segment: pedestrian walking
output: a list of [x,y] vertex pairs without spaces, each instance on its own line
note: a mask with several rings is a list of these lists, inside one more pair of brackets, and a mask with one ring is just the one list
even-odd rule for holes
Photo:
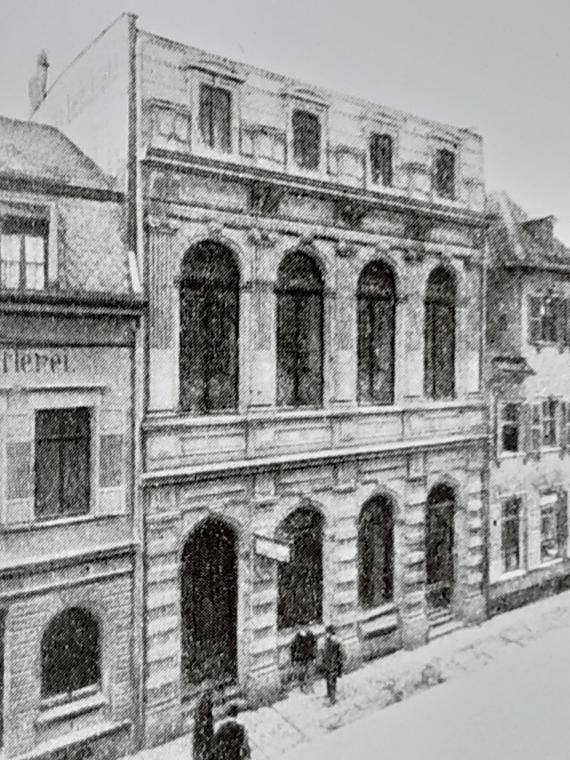
[[246,728],[236,720],[239,710],[237,704],[230,704],[227,710],[227,717],[215,732],[213,746],[213,756],[212,760],[248,760],[251,756],[247,732]]
[[211,687],[207,686],[200,699],[196,708],[193,731],[193,760],[211,760],[214,734],[213,705],[213,699]]
[[342,677],[344,662],[344,653],[342,645],[336,634],[334,626],[330,625],[326,629],[326,635],[323,648],[322,661],[322,666],[326,682],[326,691],[330,704],[336,703],[337,683],[338,678]]
[[313,667],[316,660],[317,650],[317,644],[315,635],[308,626],[299,626],[291,644],[291,664],[292,662],[295,677],[300,687],[301,691],[305,692],[312,689],[312,685]]

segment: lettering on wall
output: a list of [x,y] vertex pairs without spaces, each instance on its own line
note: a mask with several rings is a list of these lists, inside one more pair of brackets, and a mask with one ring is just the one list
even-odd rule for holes
[[0,373],[5,374],[19,373],[24,374],[46,374],[50,375],[63,374],[74,372],[70,366],[68,353],[65,349],[43,350],[25,349],[16,347],[0,349]]

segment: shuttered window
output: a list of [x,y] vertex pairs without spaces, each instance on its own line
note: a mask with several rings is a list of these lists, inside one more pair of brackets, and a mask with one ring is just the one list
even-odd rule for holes
[[392,136],[385,134],[373,134],[370,139],[370,160],[371,176],[372,182],[387,186],[391,186],[393,181],[393,145]]
[[449,399],[453,397],[455,389],[455,286],[451,276],[444,268],[438,268],[432,272],[429,278],[426,292],[424,340],[424,389],[426,397],[433,399]]
[[358,294],[358,395],[360,403],[392,404],[394,399],[395,293],[394,279],[391,270],[379,262],[373,262],[365,267],[359,279]]
[[310,507],[301,507],[293,512],[279,527],[276,537],[289,544],[291,553],[289,563],[280,563],[278,567],[278,590],[277,623],[279,629],[289,628],[294,626],[322,622],[323,590],[323,517],[318,511]]
[[566,553],[567,533],[567,496],[566,491],[543,493],[540,500],[541,518],[541,561],[545,562],[562,556]]
[[199,413],[235,409],[237,405],[238,365],[239,275],[232,253],[225,247],[213,242],[207,241],[190,249],[183,263],[180,287],[180,404],[182,409]]
[[285,257],[279,268],[277,283],[277,405],[299,407],[321,405],[323,392],[323,287],[321,275],[316,264],[311,257],[301,252],[292,252]]
[[66,610],[52,620],[43,635],[41,645],[41,694],[44,698],[63,696],[69,699],[80,695],[90,687],[97,687],[101,679],[100,666],[99,633],[97,621],[87,610],[80,608],[71,608]]
[[200,88],[200,103],[199,116],[200,130],[203,142],[211,148],[224,152],[230,152],[231,148],[231,94],[228,90],[203,83]]
[[85,514],[89,512],[90,500],[90,448],[91,444],[90,421],[90,408],[70,408],[41,410],[37,411],[35,417],[35,513],[37,518],[48,519]]
[[294,110],[292,117],[293,141],[293,151],[295,163],[301,168],[308,169],[318,169],[320,161],[321,141],[321,132],[320,121],[318,116],[309,112],[300,110]]

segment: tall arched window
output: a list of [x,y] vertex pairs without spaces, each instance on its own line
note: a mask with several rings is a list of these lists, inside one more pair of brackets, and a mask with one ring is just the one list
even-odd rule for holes
[[303,252],[292,252],[284,258],[279,268],[277,282],[277,401],[278,405],[299,407],[320,405],[322,401],[323,385],[323,285],[320,271],[312,258]]
[[41,694],[43,698],[62,695],[70,697],[84,689],[98,685],[100,681],[100,647],[98,622],[88,610],[74,606],[54,617],[44,632],[41,643]]
[[394,350],[395,328],[395,289],[394,280],[391,270],[380,262],[371,262],[364,269],[360,276],[358,288],[358,394],[360,403],[392,404],[394,399]]
[[196,245],[187,253],[182,266],[180,290],[180,404],[182,409],[202,413],[236,408],[238,391],[238,331],[239,309],[239,272],[232,254],[226,247],[214,242],[206,241]]
[[425,395],[433,399],[445,399],[452,398],[455,390],[455,302],[456,298],[454,278],[442,267],[436,269],[430,274],[427,285],[425,307],[424,387]]
[[361,511],[358,527],[358,596],[361,606],[365,608],[372,608],[391,601],[393,597],[393,552],[394,548],[393,531],[393,507],[391,499],[386,496],[376,496],[366,502]]
[[301,507],[288,516],[281,524],[277,532],[277,538],[289,544],[291,551],[290,562],[278,564],[278,629],[288,628],[296,625],[320,622],[322,618],[323,578],[323,517],[316,509],[309,507]]

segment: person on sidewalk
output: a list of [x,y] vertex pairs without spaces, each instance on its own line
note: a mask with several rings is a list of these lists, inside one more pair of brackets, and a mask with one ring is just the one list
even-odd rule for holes
[[322,666],[326,682],[326,691],[330,704],[336,704],[337,679],[342,676],[344,661],[344,653],[342,645],[336,634],[334,626],[330,625],[326,629],[326,635],[323,648],[322,661]]
[[308,626],[299,626],[291,644],[291,661],[294,670],[294,674],[302,692],[306,692],[312,688],[312,674],[317,652],[317,644],[315,635]]
[[212,691],[208,682],[204,691],[197,705],[194,719],[193,734],[193,760],[211,760],[213,740],[214,736],[213,703]]
[[249,743],[246,728],[236,720],[239,710],[237,704],[229,704],[227,711],[227,717],[221,724],[214,735],[212,760],[248,760],[251,756]]

